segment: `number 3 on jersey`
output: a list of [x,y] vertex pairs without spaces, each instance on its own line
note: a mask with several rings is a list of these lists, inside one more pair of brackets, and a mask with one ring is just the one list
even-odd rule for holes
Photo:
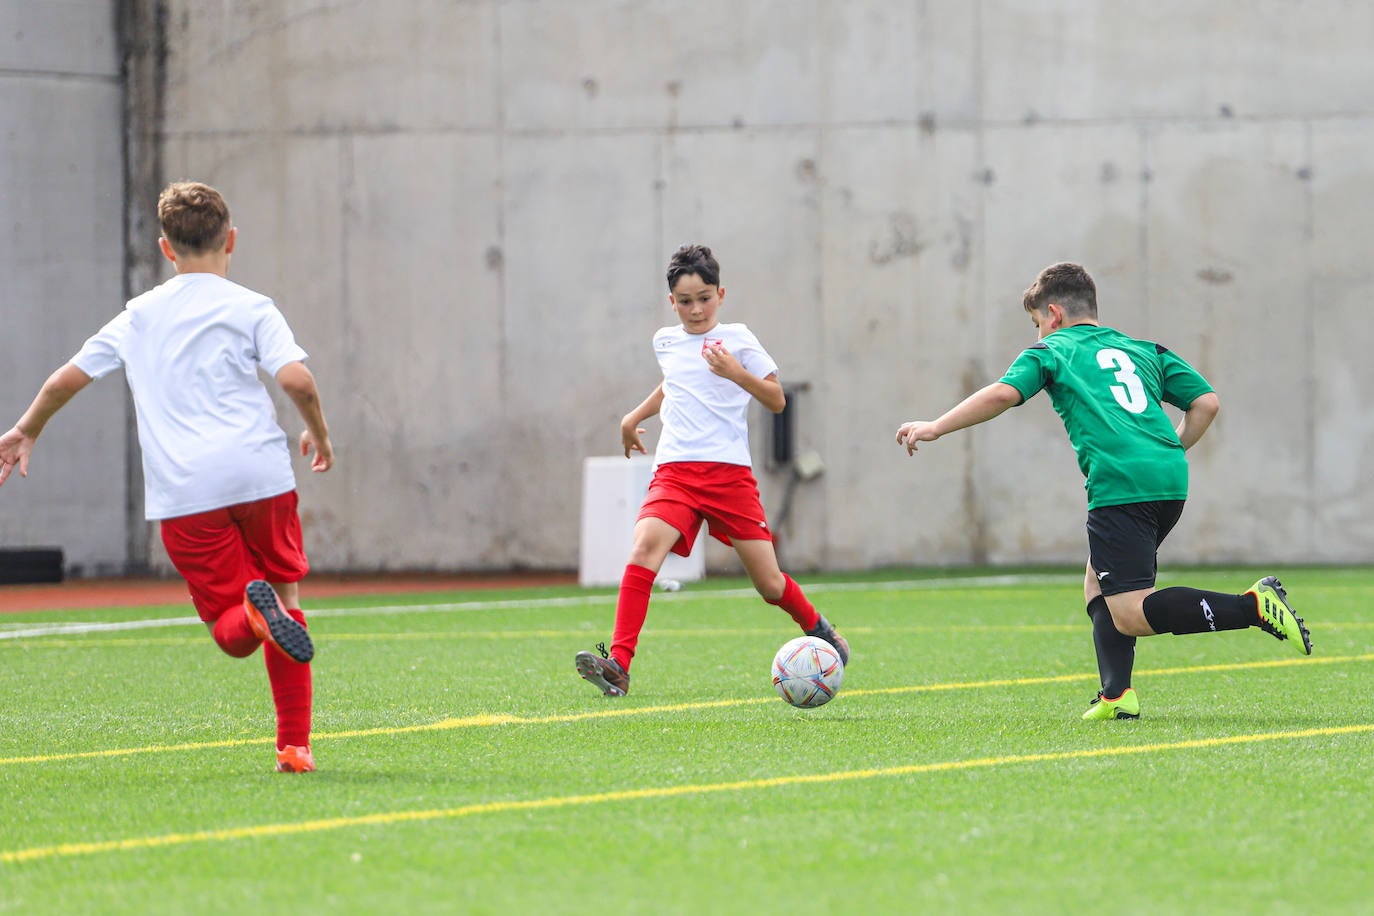
[[1115,379],[1119,384],[1110,385],[1110,390],[1120,406],[1130,413],[1137,414],[1144,412],[1149,403],[1142,381],[1135,372],[1135,365],[1128,355],[1120,349],[1106,348],[1097,352],[1097,362],[1103,370],[1115,370]]

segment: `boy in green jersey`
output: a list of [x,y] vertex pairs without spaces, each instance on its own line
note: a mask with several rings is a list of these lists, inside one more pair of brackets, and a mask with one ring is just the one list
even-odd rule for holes
[[[1201,438],[1219,411],[1218,398],[1209,383],[1185,361],[1159,344],[1135,339],[1098,323],[1095,284],[1085,269],[1077,264],[1061,263],[1045,268],[1023,296],[1023,304],[1038,332],[1039,342],[1022,352],[1000,380],[976,392],[936,420],[906,422],[897,430],[897,442],[913,455],[919,444],[991,419],[1045,389],[1062,420],[1087,481],[1089,558],[1084,585],[1102,686],[1083,719],[1137,718],[1141,706],[1131,683],[1136,637],[1168,632],[1176,635],[1258,627],[1311,655],[1309,630],[1286,602],[1286,593],[1276,577],[1264,577],[1243,594],[1230,594],[1177,586],[1156,591],[1157,549],[1179,519],[1187,496],[1188,472],[1185,451]],[[1162,407],[1164,401],[1184,411],[1176,428]]]

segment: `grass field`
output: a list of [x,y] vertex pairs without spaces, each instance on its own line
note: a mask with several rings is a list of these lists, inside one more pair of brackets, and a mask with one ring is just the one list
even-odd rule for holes
[[[240,662],[219,654],[187,606],[0,616],[0,912],[127,913],[247,912],[528,913],[1294,913],[1374,911],[1367,810],[1374,795],[1374,569],[1302,569],[1283,572],[1293,603],[1312,628],[1316,654],[1307,659],[1260,631],[1141,640],[1134,679],[1145,709],[1140,721],[1082,723],[1078,717],[1098,687],[1079,572],[889,573],[884,577],[803,577],[812,598],[851,641],[854,654],[838,699],[809,713],[785,706],[768,684],[769,661],[795,627],[736,580],[713,580],[655,596],[626,699],[607,700],[574,674],[572,654],[610,636],[613,596],[575,589],[453,593],[306,603],[316,644],[315,774],[275,774],[270,700],[259,656]],[[1241,591],[1258,571],[1178,572],[1160,582]],[[81,623],[158,623],[80,632]]]

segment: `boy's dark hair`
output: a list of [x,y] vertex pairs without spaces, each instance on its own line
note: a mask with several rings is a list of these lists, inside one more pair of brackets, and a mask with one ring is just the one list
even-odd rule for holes
[[669,291],[673,289],[678,279],[685,275],[696,274],[708,286],[719,286],[720,268],[709,247],[697,244],[688,244],[679,248],[672,257],[666,274]]
[[162,233],[177,254],[192,255],[215,251],[223,246],[231,225],[229,208],[223,197],[217,190],[199,182],[171,182],[159,195],[157,211]]
[[1023,294],[1023,307],[1028,312],[1038,309],[1042,309],[1050,303],[1058,304],[1069,318],[1097,318],[1096,288],[1093,279],[1081,265],[1067,262],[1062,262],[1047,267],[1040,272],[1035,281]]

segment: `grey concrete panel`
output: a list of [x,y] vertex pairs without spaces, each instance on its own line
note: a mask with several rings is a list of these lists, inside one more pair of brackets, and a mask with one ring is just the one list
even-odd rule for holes
[[[241,237],[230,271],[235,280],[272,296],[288,318],[316,376],[339,463],[326,475],[311,474],[303,458],[296,462],[307,551],[316,570],[453,569],[453,556],[463,556],[462,568],[504,568],[511,563],[493,526],[508,498],[500,482],[507,449],[500,419],[502,351],[497,144],[494,139],[408,133],[394,136],[183,138],[169,147],[168,168],[215,185],[227,195]],[[278,416],[294,441],[303,427],[292,405],[277,393]]]
[[[0,276],[3,280],[6,332],[0,335],[0,360],[9,381],[0,397],[0,423],[7,428],[22,414],[49,373],[68,360],[97,329],[122,309],[122,212],[118,85],[107,79],[68,79],[59,74],[0,77]],[[49,423],[36,447],[27,480],[13,475],[0,496],[0,547],[60,546],[71,573],[122,570],[126,556],[125,493],[126,396],[121,374],[88,387]],[[65,64],[56,36],[48,36],[51,45],[29,64],[38,66]],[[61,11],[74,30],[83,19],[75,9]]]
[[984,180],[987,188],[988,274],[989,344],[999,356],[1012,355],[1035,341],[1034,329],[1022,306],[1022,294],[1043,268],[1058,261],[1075,261],[1087,267],[1105,294],[1100,300],[1103,322],[1139,332],[1140,305],[1146,283],[1144,259],[1147,241],[1142,218],[1148,189],[1142,132],[1133,125],[1041,126],[992,127],[985,132]]
[[167,131],[210,131],[232,133],[265,129],[314,132],[348,129],[384,132],[411,129],[491,128],[498,120],[498,54],[495,3],[440,0],[330,4],[266,0],[258,3],[176,4],[168,39],[174,78],[168,81]]
[[[735,132],[719,135],[670,135],[663,140],[662,245],[658,274],[661,278],[671,253],[681,244],[698,242],[710,245],[721,264],[726,296],[720,314],[722,321],[742,321],[777,343],[765,344],[781,365],[798,367],[779,374],[784,381],[804,379],[816,358],[818,336],[812,325],[820,313],[819,281],[820,223],[820,136],[815,130],[795,129],[765,132]],[[660,281],[665,307],[668,299],[666,286]]]
[[[499,522],[506,563],[570,568],[577,560],[582,457],[620,454],[619,419],[648,395],[660,379],[651,344],[653,332],[671,320],[662,273],[667,261],[657,234],[659,141],[652,137],[553,136],[507,138],[503,150],[505,200],[502,249],[504,286],[502,314],[490,316],[498,333],[504,396],[499,411],[484,414],[502,451],[494,470],[501,475]],[[491,302],[468,295],[463,308],[487,314]],[[657,436],[657,422],[650,420],[646,445],[652,448]]]
[[[779,378],[786,384],[813,381],[820,354],[820,187],[818,135],[810,130],[761,133],[670,137],[664,143],[660,277],[673,251],[683,243],[698,242],[711,246],[721,265],[725,294],[720,320],[748,323],[780,365]],[[661,279],[658,285],[667,306],[667,291]]]
[[[240,235],[230,266],[230,278],[273,298],[310,356],[306,363],[316,375],[339,464],[326,475],[311,475],[303,458],[295,464],[308,555],[316,569],[345,569],[349,547],[338,542],[353,540],[348,521],[352,473],[366,473],[350,460],[352,410],[368,400],[355,392],[343,354],[353,355],[361,330],[349,312],[348,237],[346,196],[350,174],[348,139],[327,138],[264,136],[232,139],[185,137],[169,144],[164,157],[169,179],[204,180],[224,193]],[[294,443],[303,427],[291,403],[269,382],[281,424]],[[171,265],[162,264],[162,278],[171,275]],[[166,562],[155,548],[158,564]]]
[[[1219,385],[1223,416],[1192,455],[1193,501],[1161,556],[1167,566],[1182,561],[1362,559],[1371,551],[1369,441],[1374,429],[1357,393],[1369,386],[1363,311],[1371,286],[1365,255],[1371,10],[1333,0],[1244,4],[777,0],[757,3],[583,0],[406,0],[388,5],[280,0],[210,4],[169,2],[166,119],[157,121],[156,66],[135,67],[136,141],[134,173],[203,178],[225,189],[243,234],[233,276],[276,297],[312,356],[341,455],[337,471],[301,480],[311,554],[320,569],[567,567],[576,561],[581,458],[618,452],[617,420],[658,381],[648,337],[671,319],[661,272],[676,244],[705,240],[724,262],[727,320],[746,320],[779,360],[799,411],[799,445],[821,453],[826,474],[797,488],[779,546],[793,569],[925,563],[1081,561],[1084,494],[1061,426],[1045,397],[907,458],[890,439],[900,421],[941,410],[998,375],[1034,335],[1018,299],[1039,268],[1061,258],[1083,261],[1098,279],[1106,322],[1177,349]],[[52,254],[52,238],[100,252],[121,226],[50,218],[119,200],[117,54],[112,2],[1,3],[0,70],[0,269],[22,297],[45,302],[95,298],[120,257],[101,253],[78,268]],[[85,311],[49,307],[24,319],[18,368],[38,376],[104,319],[122,298]],[[778,514],[789,476],[765,467],[767,414],[751,417],[764,507]],[[121,433],[122,388],[103,382],[67,410],[102,404],[96,437]],[[92,482],[59,531],[112,500]],[[732,551],[712,545],[711,568],[738,570]],[[104,85],[109,108],[96,113],[80,91]],[[155,63],[158,36],[139,33],[142,64]],[[25,521],[63,512],[57,493]],[[97,482],[78,447],[62,458]],[[57,441],[71,412],[54,423],[40,448]],[[351,459],[380,442],[386,461]],[[83,200],[52,207],[75,184]],[[156,271],[134,256],[130,277]]]
[[512,3],[501,6],[501,36],[507,122],[514,129],[646,128],[913,121],[919,116],[968,119],[975,111],[977,86],[971,52],[977,41],[971,5],[857,0],[841,4],[819,0],[770,0],[741,4],[727,0],[703,0],[686,9],[674,3],[626,3],[621,0],[583,0],[577,4]]
[[[0,182],[6,189],[0,239],[7,242],[0,257],[14,258],[17,267],[92,254],[118,260],[121,252],[120,225],[122,168],[119,143],[119,88],[112,82],[78,82],[38,77],[0,81],[0,152]],[[54,251],[58,247],[72,248],[71,254]]]
[[983,520],[975,483],[966,473],[968,438],[929,444],[911,458],[895,442],[896,427],[907,420],[933,418],[967,394],[982,374],[981,203],[983,189],[969,164],[976,159],[976,137],[968,131],[928,131],[912,126],[902,129],[863,128],[826,133],[822,158],[823,212],[822,343],[824,382],[811,397],[825,421],[824,453],[828,471],[818,482],[826,496],[824,563],[839,565],[934,563],[933,558],[972,557]]
[[[349,178],[349,140],[337,138],[286,138],[268,135],[227,141],[222,138],[186,138],[168,145],[167,180],[201,180],[217,188],[225,197],[239,235],[230,266],[230,279],[273,297],[307,350],[312,351],[311,341],[338,337],[345,322],[343,310],[348,252],[346,192]],[[156,247],[157,238],[131,240],[130,245]],[[162,279],[172,275],[173,267],[164,260],[159,264]]]
[[817,25],[818,0],[770,0],[741,4],[727,0],[701,0],[688,11],[672,3],[627,3],[622,0],[583,0],[577,3],[508,3],[500,8],[507,124],[514,129],[594,127],[648,127],[815,122],[820,116],[821,80]]
[[1084,3],[1073,0],[994,0],[980,4],[983,44],[980,60],[986,90],[982,115],[990,120],[1273,117],[1367,112],[1374,108],[1374,93],[1366,77],[1370,39],[1374,32],[1374,8],[1335,0],[1306,3],[1290,0],[1216,4],[1174,0],[1145,4],[1124,2]]
[[[1369,240],[1374,237],[1374,216],[1368,204],[1374,197],[1374,171],[1367,156],[1374,120],[1360,120],[1312,127],[1312,276],[1308,316],[1311,345],[1309,434],[1313,451],[1313,555],[1332,562],[1369,562],[1374,541],[1374,515],[1368,508],[1374,490],[1374,407],[1368,394],[1374,390],[1374,367],[1367,355],[1374,351],[1374,331],[1369,320],[1370,304],[1374,299],[1374,264],[1369,255]],[[1287,341],[1275,337],[1271,343],[1285,356],[1291,348]]]
[[[979,26],[980,4],[949,2],[932,3],[916,0],[911,6],[914,17],[917,107],[918,118],[927,125],[948,120],[967,124],[978,117],[983,79],[978,67],[982,38]],[[881,17],[872,24],[875,29],[894,32],[894,39],[905,39],[905,19],[898,10],[906,7],[874,0],[874,9],[853,8],[852,16],[867,15],[872,21],[878,9]],[[861,69],[863,84],[877,84],[893,78],[894,68],[875,64]],[[849,16],[850,4],[835,4]]]
[[1149,247],[1151,336],[1188,358],[1217,388],[1223,410],[1213,428],[1190,454],[1192,478],[1188,527],[1179,530],[1179,542],[1199,561],[1228,561],[1256,557],[1313,558],[1310,501],[1315,482],[1310,435],[1313,420],[1307,378],[1312,370],[1308,267],[1311,255],[1309,184],[1299,176],[1308,161],[1306,132],[1298,125],[1223,125],[1215,127],[1164,127],[1150,133]]
[[340,525],[366,517],[368,530],[339,532],[350,554],[330,553],[325,560],[368,568],[450,568],[459,556],[467,568],[506,568],[520,559],[509,554],[505,536],[516,515],[504,481],[525,445],[510,435],[507,387],[518,368],[504,357],[503,260],[500,251],[500,164],[498,144],[490,137],[412,136],[356,138],[350,165],[344,295],[347,330],[321,363],[320,373],[334,373],[340,394],[332,408],[346,458],[338,481],[319,481],[313,490],[322,511],[335,511]]
[[[1141,136],[1135,127],[1113,125],[1059,126],[1043,125],[998,127],[986,131],[986,243],[988,263],[984,307],[987,331],[980,385],[996,381],[1023,350],[1037,341],[1036,331],[1022,305],[1022,294],[1044,267],[1059,261],[1076,261],[1089,269],[1098,285],[1102,322],[1139,335],[1144,273],[1143,190],[1145,186]],[[1083,480],[1062,424],[1044,392],[972,433],[976,438],[973,477],[979,481],[989,528],[984,556],[995,562],[1020,563],[1036,561],[1077,562],[1087,559],[1082,523],[1087,514]]]
[[43,74],[62,79],[112,78],[118,76],[119,66],[115,32],[116,0],[0,0],[0,72],[27,72],[35,76]]
[[[823,340],[820,209],[822,186],[819,137],[815,130],[795,129],[762,133],[734,132],[718,135],[675,135],[664,139],[661,275],[672,252],[680,245],[695,241],[709,245],[720,262],[725,296],[719,318],[746,323],[779,365],[779,379],[785,386],[807,384],[813,389],[794,398],[799,420],[799,441],[818,442],[828,436],[823,403],[816,398],[822,389]],[[819,487],[813,483],[794,493],[794,504],[780,534],[788,562],[805,566],[816,563],[825,540]],[[768,471],[770,415],[759,406],[751,415],[753,457],[765,510],[776,516],[781,510],[788,474]],[[729,554],[708,553],[708,565],[715,570],[734,559]],[[666,288],[660,279],[658,286],[667,304]]]

